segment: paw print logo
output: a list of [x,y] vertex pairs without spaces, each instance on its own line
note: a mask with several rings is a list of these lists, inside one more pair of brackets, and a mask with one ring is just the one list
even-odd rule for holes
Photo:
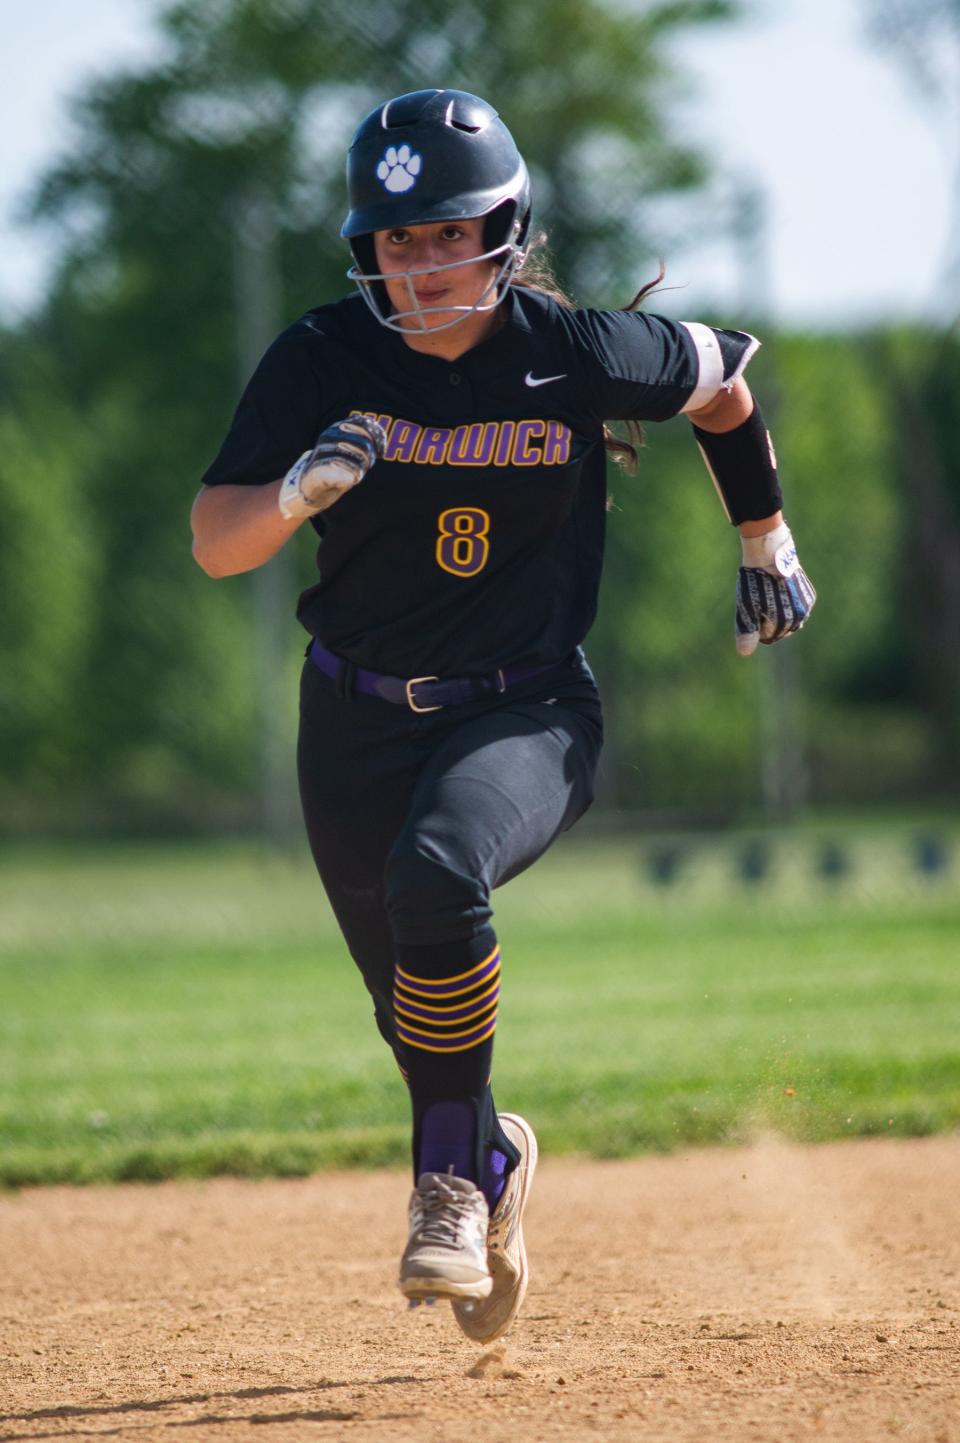
[[413,152],[407,144],[403,144],[398,148],[389,145],[377,167],[376,174],[387,190],[393,193],[402,193],[410,189],[415,183],[421,168],[421,155]]

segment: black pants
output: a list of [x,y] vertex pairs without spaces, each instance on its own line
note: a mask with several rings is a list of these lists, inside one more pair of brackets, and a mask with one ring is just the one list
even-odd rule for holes
[[[601,707],[592,675],[579,652],[565,664],[490,699],[424,714],[376,698],[350,695],[306,659],[302,676],[298,765],[302,804],[312,855],[348,947],[372,996],[377,1025],[404,1070],[405,1048],[394,1030],[394,969],[399,951],[477,940],[490,928],[492,889],[524,871],[589,808],[602,737]],[[513,1159],[514,1150],[499,1130],[489,1090],[480,1115],[480,1147],[497,1146]],[[506,976],[510,968],[509,939],[503,956]]]

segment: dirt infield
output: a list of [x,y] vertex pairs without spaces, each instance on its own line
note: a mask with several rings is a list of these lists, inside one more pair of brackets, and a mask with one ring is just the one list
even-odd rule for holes
[[443,1443],[598,1440],[785,1442],[799,1439],[960,1443],[960,1139],[843,1143],[804,1150],[775,1143],[613,1163],[544,1161],[527,1217],[533,1276],[525,1310],[505,1344],[482,1352],[460,1335],[446,1306],[407,1314],[392,1282],[403,1237],[407,1179],[395,1173],[321,1175],[305,1181],[250,1183],[238,1181],[35,1191],[0,1197],[0,1440],[111,1437],[153,1443],[188,1428],[188,1438],[223,1440],[439,1440]]

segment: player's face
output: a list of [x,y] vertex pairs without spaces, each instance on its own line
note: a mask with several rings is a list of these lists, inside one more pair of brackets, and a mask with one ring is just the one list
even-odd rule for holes
[[[394,228],[375,232],[374,237],[378,270],[387,277],[397,275],[397,280],[386,279],[385,284],[394,311],[401,312],[411,311],[410,285],[413,289],[426,328],[447,324],[459,313],[453,307],[472,307],[481,301],[486,305],[492,298],[491,284],[500,265],[493,261],[464,265],[484,254],[483,217]],[[414,317],[402,323],[405,329],[421,330],[422,326]],[[408,281],[404,278],[407,272],[423,270]],[[453,269],[431,271],[431,267],[452,266]]]

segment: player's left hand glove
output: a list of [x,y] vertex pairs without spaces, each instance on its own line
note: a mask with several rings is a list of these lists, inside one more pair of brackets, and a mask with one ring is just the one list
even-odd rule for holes
[[312,515],[328,507],[346,491],[360,482],[385,449],[387,435],[379,422],[365,415],[357,415],[333,425],[322,432],[312,450],[304,452],[289,470],[282,484],[278,499],[280,511],[288,520]]
[[741,537],[743,557],[738,576],[735,621],[737,651],[742,656],[751,656],[759,643],[769,645],[802,628],[816,602],[816,592],[800,565],[790,529],[783,523],[773,531],[759,537]]

